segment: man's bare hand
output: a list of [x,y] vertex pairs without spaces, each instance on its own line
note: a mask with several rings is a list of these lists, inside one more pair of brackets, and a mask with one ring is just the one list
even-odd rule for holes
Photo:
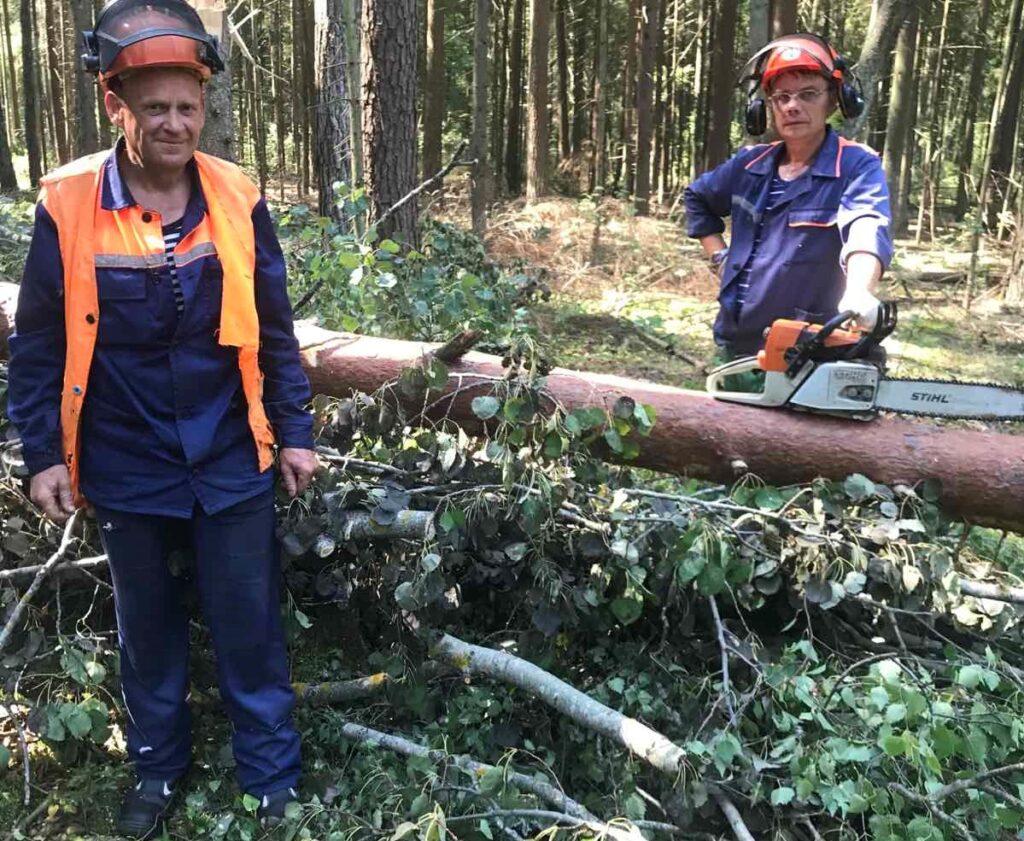
[[318,465],[314,451],[301,448],[282,448],[279,452],[279,463],[283,484],[290,497],[294,498],[305,491],[309,485]]
[[65,465],[57,464],[34,475],[30,481],[30,495],[32,502],[40,508],[46,516],[57,522],[64,522],[75,510],[69,472]]

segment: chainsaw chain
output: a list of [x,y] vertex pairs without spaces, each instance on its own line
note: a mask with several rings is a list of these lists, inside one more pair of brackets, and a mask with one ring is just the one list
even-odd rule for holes
[[[991,383],[971,381],[966,382],[953,378],[944,379],[940,378],[909,378],[887,377],[883,375],[879,380],[892,383],[910,383],[975,386],[1000,389],[1001,391],[1024,395],[1024,389],[1017,388],[1000,383]],[[1002,421],[1024,421],[1024,417],[1017,415],[979,417],[975,415],[936,414],[925,411],[901,410],[882,408],[876,408],[876,411],[884,411],[896,414],[937,419],[960,420],[976,420],[985,422]]]

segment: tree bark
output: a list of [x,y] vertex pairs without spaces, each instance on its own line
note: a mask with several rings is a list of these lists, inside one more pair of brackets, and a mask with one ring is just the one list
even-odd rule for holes
[[[19,103],[19,84],[15,64],[15,57],[12,45],[11,31],[12,27],[9,6],[9,0],[2,0],[3,26],[4,45],[11,98],[9,106],[14,112],[12,123],[13,133],[11,139],[20,131],[22,124],[21,107]],[[76,4],[87,2],[89,0],[75,0]]]
[[505,116],[507,107],[509,32],[510,0],[502,0],[498,8],[501,12],[500,20],[495,21],[497,32],[495,39],[496,50],[492,76],[492,85],[494,94],[491,115],[491,146],[492,184],[497,192],[501,192],[504,181]]
[[888,107],[887,134],[884,150],[883,164],[887,177],[890,194],[890,203],[894,213],[893,231],[896,236],[905,235],[907,223],[906,202],[901,194],[903,162],[911,123],[916,45],[918,34],[919,11],[915,6],[901,28],[897,43],[894,74]]
[[[361,65],[360,61],[361,27],[361,0],[344,0],[344,13],[343,26],[346,42],[346,86],[350,115],[350,138],[349,142],[352,158],[352,184],[358,185],[363,183],[364,161],[362,138]],[[357,229],[361,220],[356,220]]]
[[972,46],[971,65],[966,100],[957,134],[960,144],[957,162],[958,177],[957,182],[956,213],[957,219],[962,219],[968,208],[968,184],[974,169],[975,124],[978,105],[982,95],[989,39],[989,26],[991,14],[991,0],[981,0]]
[[550,117],[548,111],[548,73],[550,30],[550,0],[530,0],[531,22],[531,42],[529,60],[529,82],[527,106],[527,151],[526,196],[528,201],[534,201],[547,193],[547,165]]
[[606,151],[607,141],[606,87],[607,83],[607,74],[608,0],[595,0],[597,8],[596,56],[593,91],[592,120],[592,133],[594,145],[594,157],[592,187],[593,191],[603,191],[607,175]]
[[22,37],[23,88],[25,143],[28,157],[30,186],[36,187],[42,174],[42,159],[38,127],[38,92],[36,84],[35,61],[35,43],[33,21],[33,0],[20,0],[20,20],[22,33],[28,33],[28,37]]
[[426,59],[423,124],[423,150],[422,179],[426,180],[442,168],[442,134],[445,111],[446,95],[445,50],[445,0],[427,0]]
[[509,87],[508,129],[505,160],[505,171],[509,193],[517,196],[522,190],[522,109],[523,104],[522,93],[524,85],[523,63],[524,51],[524,22],[525,0],[513,0],[513,10],[512,33],[510,47],[508,89]]
[[772,13],[771,18],[771,37],[774,39],[797,32],[797,0],[771,0]]
[[[94,153],[100,149],[97,128],[97,108],[96,85],[95,80],[76,66],[74,73],[74,110],[75,116],[74,155],[78,157]],[[81,38],[80,32],[91,28],[93,15],[92,4],[87,0],[71,0],[75,38],[74,42],[77,48]],[[210,101],[212,91],[208,85],[206,94],[207,116],[207,124],[210,120]]]
[[635,195],[634,206],[638,215],[647,215],[649,211],[653,117],[652,113],[657,33],[660,26],[659,15],[659,0],[643,0],[640,25],[641,38],[640,42],[636,105],[637,121]]
[[346,39],[343,27],[344,11],[344,0],[314,0],[315,57],[314,72],[316,93],[315,112],[315,165],[319,195],[318,212],[343,227],[349,222],[335,198],[335,183],[352,184],[351,161],[350,99],[346,76]]
[[998,212],[1012,186],[1010,176],[1019,117],[1022,89],[1024,85],[1024,13],[1022,0],[1014,0],[1007,32],[1007,40],[1000,75],[999,94],[993,112],[992,132],[989,145],[988,168],[990,175],[986,204],[989,226],[995,226]]
[[559,124],[559,153],[560,159],[564,160],[570,157],[572,149],[570,127],[568,48],[566,29],[566,13],[565,9],[567,0],[552,0],[557,3],[555,42],[556,40],[557,93]]
[[49,114],[57,161],[62,165],[70,161],[71,153],[69,138],[69,125],[64,105],[65,101],[64,82],[62,75],[64,35],[57,2],[48,0],[45,4],[45,28],[47,53],[49,100]]
[[764,46],[771,40],[772,25],[771,0],[749,0],[749,25],[747,54],[752,55]]
[[217,15],[210,15],[210,23],[216,26],[218,36],[220,53],[225,65],[225,70],[213,76],[205,87],[206,120],[200,139],[199,148],[206,153],[231,161],[235,160],[234,140],[235,136],[235,127],[233,103],[231,51],[231,40],[227,11],[222,11]]
[[[657,421],[631,465],[669,473],[730,482],[735,479],[735,463],[741,460],[749,471],[774,484],[805,482],[819,476],[840,481],[856,471],[885,484],[908,483],[935,477],[941,481],[942,501],[949,512],[978,523],[1020,530],[1024,525],[1024,436],[958,428],[922,421],[913,422],[889,417],[860,422],[780,409],[764,409],[719,401],[707,394],[618,376],[556,368],[547,375],[546,389],[566,411],[595,405],[610,411],[623,394],[654,407]],[[347,397],[353,390],[369,393],[398,378],[403,369],[417,364],[438,345],[335,333],[301,322],[296,329],[302,363],[315,393]],[[472,411],[472,399],[488,392],[506,375],[499,357],[470,351],[449,367],[448,400],[438,401],[438,411],[475,435],[485,427]],[[12,330],[19,286],[0,282],[0,354],[6,353],[5,340]],[[480,375],[479,389],[470,388],[476,375]]]
[[637,62],[639,0],[628,0],[625,34],[627,40],[623,76],[623,96],[621,130],[622,156],[621,173],[626,192],[632,196],[635,186],[635,146]]
[[723,0],[720,4],[716,31],[711,54],[710,89],[710,110],[707,134],[705,165],[709,170],[730,157],[730,129],[732,122],[732,103],[735,84],[735,40],[737,13],[737,0]]
[[593,9],[593,0],[582,0],[574,9],[573,17],[572,62],[572,106],[571,149],[573,153],[580,153],[589,125],[588,92],[586,69],[588,65],[586,46],[586,35]]
[[6,104],[0,101],[0,191],[7,193],[14,193],[19,189],[13,165],[13,158],[7,130],[7,120],[4,112]]
[[[417,36],[415,0],[363,0],[362,66],[363,70],[363,133],[365,173],[373,221],[380,219],[386,211],[416,187],[416,122]],[[417,243],[417,203],[414,199],[391,216],[378,235],[382,238],[399,239],[413,246]]]
[[864,40],[857,65],[857,74],[862,84],[865,102],[864,110],[858,118],[846,121],[846,136],[863,138],[874,103],[879,80],[888,72],[890,56],[900,28],[910,8],[910,0],[874,0],[868,32]]
[[487,149],[487,114],[489,74],[488,53],[490,37],[490,22],[491,0],[476,0],[475,7],[474,33],[473,108],[470,156],[476,161],[472,171],[471,196],[471,215],[473,232],[479,237],[483,238],[486,228],[486,210],[490,182]]

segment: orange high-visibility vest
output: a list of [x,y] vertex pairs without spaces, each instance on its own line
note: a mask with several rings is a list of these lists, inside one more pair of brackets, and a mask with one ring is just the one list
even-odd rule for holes
[[[100,312],[96,275],[97,267],[160,267],[166,262],[161,226],[142,222],[142,209],[136,205],[109,211],[100,206],[105,165],[111,152],[104,152],[77,160],[42,179],[40,200],[56,224],[64,272],[64,308],[67,345],[60,414],[64,460],[69,469],[73,492],[79,505],[80,422],[96,340]],[[261,472],[272,464],[274,437],[262,403],[263,376],[258,366],[259,326],[255,302],[255,236],[250,216],[261,195],[256,187],[236,165],[198,152],[194,155],[208,212],[198,226],[177,244],[174,255],[179,265],[216,253],[223,270],[223,291],[218,340],[221,345],[238,347],[239,369]]]

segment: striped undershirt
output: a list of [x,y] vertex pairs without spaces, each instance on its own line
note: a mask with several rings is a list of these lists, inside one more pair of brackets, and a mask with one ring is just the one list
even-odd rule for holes
[[749,258],[745,266],[738,276],[739,283],[736,301],[736,311],[740,310],[746,298],[749,287],[751,267],[756,257],[761,244],[764,227],[764,216],[772,211],[787,187],[787,182],[781,179],[776,169],[773,175],[768,194],[767,202],[757,227]]
[[166,259],[171,279],[177,312],[180,317],[184,309],[184,297],[180,284],[174,259],[174,249],[181,238],[183,227],[183,218],[177,221],[163,226],[162,230]]

